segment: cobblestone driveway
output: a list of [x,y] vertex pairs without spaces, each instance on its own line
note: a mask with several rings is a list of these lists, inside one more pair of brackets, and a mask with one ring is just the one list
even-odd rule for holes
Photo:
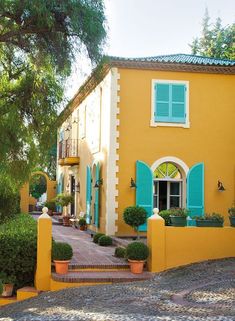
[[69,321],[73,320],[100,321],[156,321],[160,320],[169,321],[182,320],[189,321],[193,320],[198,321],[228,321],[235,320],[235,259],[227,259],[225,260],[206,262],[172,270],[161,274],[156,274],[155,279],[151,281],[113,285],[107,285],[92,287],[74,288],[55,292],[45,293],[36,298],[31,299],[0,308],[0,321]]

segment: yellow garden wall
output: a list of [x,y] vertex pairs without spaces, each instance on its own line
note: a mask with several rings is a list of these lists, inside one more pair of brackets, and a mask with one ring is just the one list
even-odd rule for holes
[[159,272],[176,267],[206,260],[223,258],[228,257],[235,257],[235,228],[231,227],[216,228],[210,227],[177,227],[165,226],[164,221],[160,216],[154,214],[148,221],[148,231],[147,236],[151,254],[148,263],[149,270],[152,272]]
[[[120,87],[119,117],[120,123],[118,128],[119,132],[119,159],[117,163],[119,167],[118,178],[118,229],[117,234],[122,235],[133,233],[123,221],[122,214],[125,207],[135,204],[135,191],[129,188],[131,177],[135,178],[135,161],[142,160],[150,166],[157,160],[163,157],[172,156],[181,159],[189,168],[199,162],[203,162],[205,166],[205,212],[217,211],[225,216],[225,225],[228,225],[227,209],[232,203],[235,198],[235,150],[234,146],[235,138],[234,124],[235,114],[234,102],[235,98],[235,75],[209,74],[182,72],[173,72],[127,69],[119,69],[120,77],[119,83]],[[190,128],[162,127],[150,127],[151,111],[151,85],[153,79],[180,80],[189,82],[189,110]],[[217,180],[222,181],[226,191],[222,193],[217,191]]]

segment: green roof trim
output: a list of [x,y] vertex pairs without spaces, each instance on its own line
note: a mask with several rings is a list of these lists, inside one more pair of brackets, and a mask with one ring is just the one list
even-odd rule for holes
[[163,55],[150,57],[134,58],[125,58],[121,57],[109,56],[110,60],[113,61],[122,61],[143,62],[150,62],[169,63],[173,63],[186,64],[195,65],[216,66],[235,66],[235,60],[233,60],[214,58],[201,56],[186,54],[172,54],[170,55]]

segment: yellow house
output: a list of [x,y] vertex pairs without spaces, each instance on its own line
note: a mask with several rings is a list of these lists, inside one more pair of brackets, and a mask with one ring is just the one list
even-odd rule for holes
[[[75,194],[75,201],[69,210],[73,214],[86,213],[90,229],[112,235],[130,235],[133,231],[123,222],[122,215],[125,207],[137,204],[146,208],[148,215],[152,215],[152,209],[157,206],[160,210],[176,207],[189,208],[191,216],[202,215],[206,212],[217,212],[224,215],[226,224],[228,224],[227,210],[235,199],[235,61],[217,59],[182,54],[132,59],[112,57],[92,74],[60,116],[61,126],[58,131],[58,190]],[[142,226],[141,230],[146,232],[146,226]]]

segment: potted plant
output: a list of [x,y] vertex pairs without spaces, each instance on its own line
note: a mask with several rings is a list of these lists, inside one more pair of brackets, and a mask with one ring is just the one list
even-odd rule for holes
[[2,286],[2,297],[11,297],[13,293],[14,285],[16,281],[16,277],[12,275],[8,275],[4,272],[1,272],[0,275],[0,279]]
[[235,227],[235,203],[233,203],[232,208],[231,206],[228,210],[230,223],[232,227]]
[[82,217],[83,218],[80,218],[78,222],[80,229],[81,230],[83,231],[87,229],[87,224],[86,219]]
[[53,216],[53,212],[57,211],[56,210],[56,205],[55,200],[49,200],[51,201],[46,201],[44,205],[44,206],[48,208],[48,214],[51,216]]
[[62,206],[63,208],[63,225],[65,226],[69,226],[69,219],[72,217],[68,215],[68,205],[74,201],[74,197],[73,196],[69,194],[64,194],[62,193],[57,195],[55,200],[56,204]]
[[196,226],[199,227],[223,227],[224,218],[221,214],[215,213],[211,213],[213,214],[205,214],[204,216],[200,217],[196,217]]
[[135,274],[139,274],[143,272],[144,263],[145,263],[149,255],[149,251],[148,246],[141,242],[133,242],[129,244],[128,245],[126,249],[126,258],[127,258],[130,265],[131,272]]
[[147,214],[146,210],[142,207],[138,206],[132,206],[125,208],[125,209],[123,213],[123,218],[126,224],[130,225],[137,233],[137,239],[139,239],[139,226],[146,223],[147,218]]
[[171,226],[171,220],[170,215],[172,215],[172,211],[170,210],[163,210],[159,212],[159,216],[160,216],[164,219],[165,223],[165,226]]
[[174,226],[179,227],[183,227],[187,225],[187,217],[189,213],[187,209],[181,208],[173,208],[171,209],[170,210],[171,214],[170,215],[171,225]]
[[68,266],[73,255],[73,250],[70,244],[62,242],[53,242],[52,247],[52,259],[55,264],[56,273],[60,274],[64,274],[68,273]]

